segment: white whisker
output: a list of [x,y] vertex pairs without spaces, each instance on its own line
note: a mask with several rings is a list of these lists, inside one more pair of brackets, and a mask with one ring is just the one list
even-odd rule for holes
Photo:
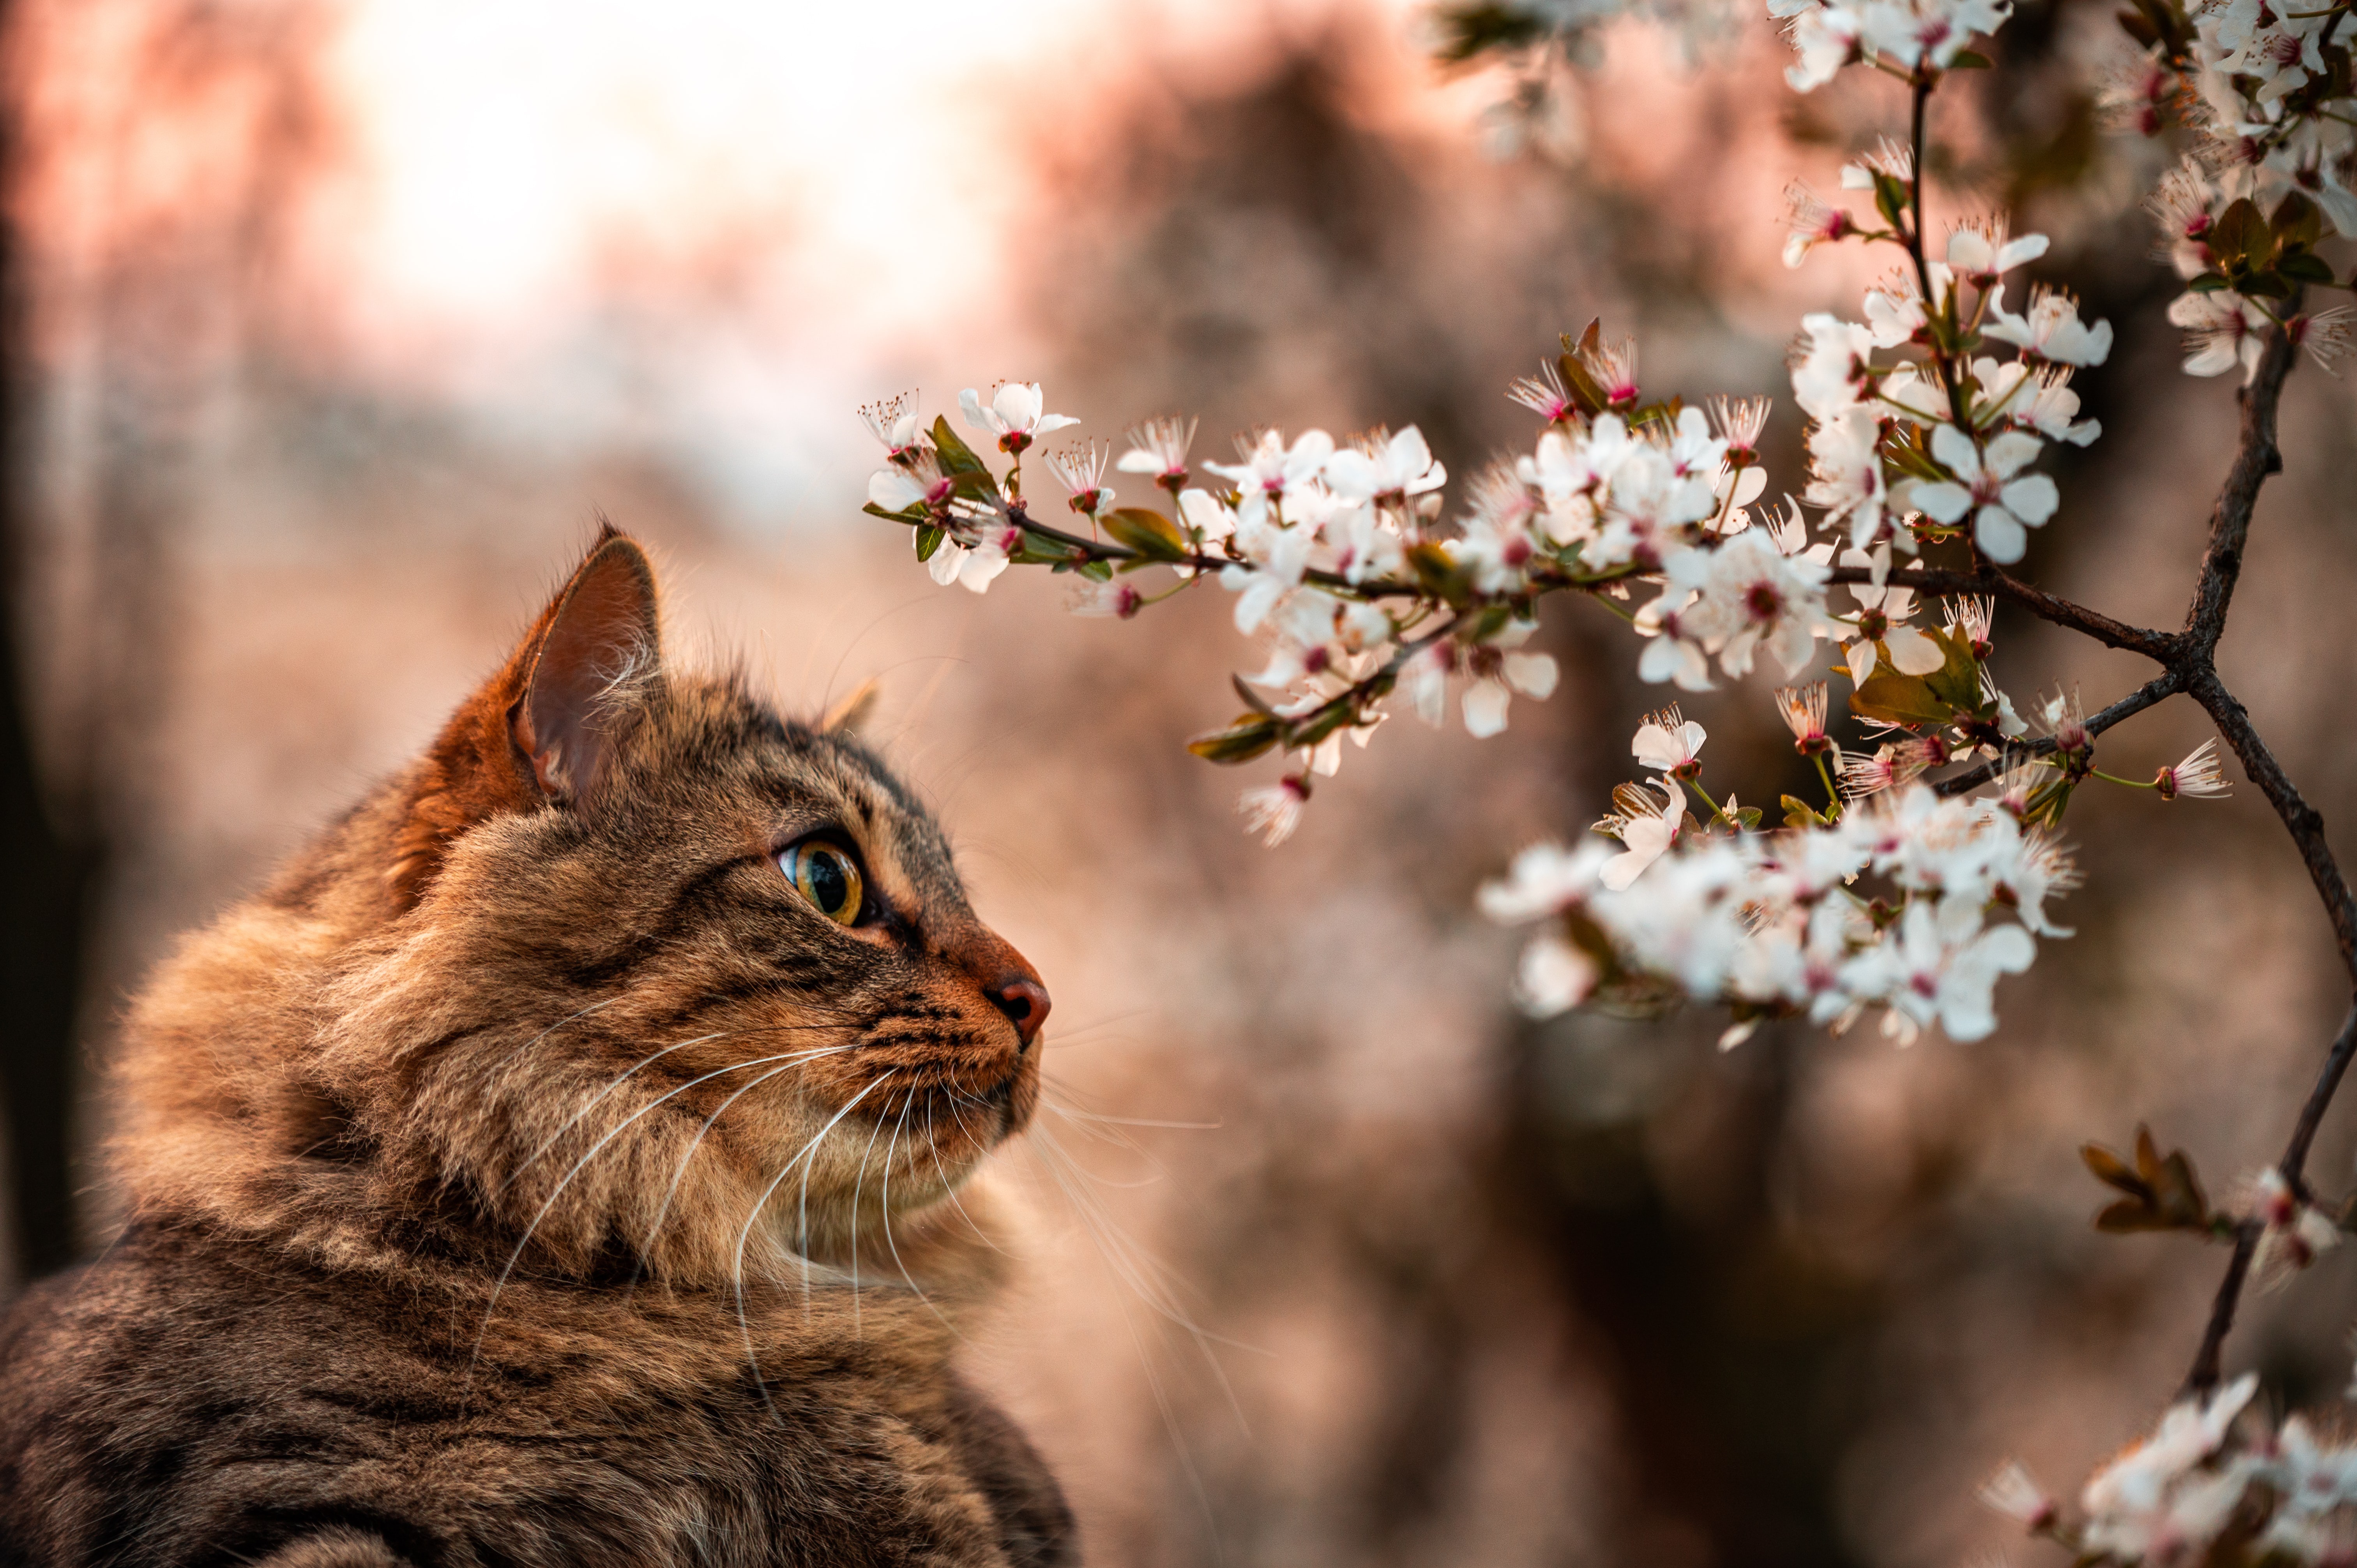
[[[737,1240],[733,1269],[736,1305],[748,1360],[756,1386],[774,1421],[780,1419],[762,1380],[744,1299],[743,1262],[746,1244],[753,1226],[777,1189],[796,1165],[811,1157],[822,1140],[867,1095],[891,1077],[893,1069],[888,1069],[846,1102],[776,1176],[751,1209]],[[799,1239],[802,1259],[806,1314],[809,1281],[806,1230]]]

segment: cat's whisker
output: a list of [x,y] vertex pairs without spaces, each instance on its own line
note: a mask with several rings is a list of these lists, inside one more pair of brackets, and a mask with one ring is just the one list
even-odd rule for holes
[[963,1341],[963,1337],[955,1326],[917,1283],[899,1252],[891,1228],[892,1212],[889,1197],[889,1185],[894,1146],[916,1104],[916,1096],[912,1093],[905,1103],[899,1122],[888,1146],[884,1171],[882,1213],[884,1235],[894,1260],[909,1287],[953,1337]]
[[1217,1123],[1195,1123],[1106,1116],[1056,1103],[1049,1095],[1043,1082],[1040,1107],[1073,1122],[1077,1130],[1095,1142],[1122,1150],[1140,1161],[1151,1175],[1140,1183],[1114,1185],[1141,1185],[1168,1178],[1169,1173],[1160,1158],[1122,1129],[1128,1127],[1145,1127],[1175,1130],[1215,1130]]
[[1042,1104],[1069,1119],[1095,1124],[1170,1130],[1211,1131],[1223,1129],[1223,1122],[1196,1122],[1115,1116],[1092,1111],[1069,1103],[1055,1103],[1054,1097],[1064,1097],[1068,1101],[1081,1092],[1068,1085],[1049,1079],[1043,1075],[1040,1085]]
[[[798,1058],[762,1074],[729,1094],[705,1120],[682,1156],[677,1168],[653,1219],[625,1288],[627,1292],[634,1287],[637,1280],[653,1252],[656,1239],[683,1181],[691,1159],[724,1112],[734,1103],[754,1089],[791,1069],[802,1058]],[[813,1052],[811,1056],[838,1054],[855,1047],[848,1045]]]
[[1269,1351],[1212,1333],[1195,1323],[1178,1298],[1183,1281],[1168,1265],[1130,1239],[1093,1194],[1066,1178],[1065,1172],[1079,1180],[1116,1187],[1071,1158],[1044,1128],[1035,1128],[1029,1145],[1034,1155],[1053,1178],[1099,1244],[1100,1255],[1145,1304],[1194,1338],[1224,1388],[1228,1380],[1207,1347],[1213,1344],[1264,1356]]
[[[977,1238],[993,1250],[1006,1256],[1006,1250],[1000,1247],[967,1211],[958,1195],[957,1188],[951,1181],[942,1165],[934,1120],[934,1097],[927,1098],[927,1139],[945,1195]],[[965,1133],[961,1116],[957,1122],[961,1133]],[[952,1103],[953,1115],[956,1109]]]
[[[1177,1457],[1211,1533],[1217,1553],[1217,1520],[1207,1489],[1161,1378],[1155,1368],[1153,1356],[1141,1336],[1127,1301],[1116,1291],[1115,1305],[1138,1359],[1138,1364]],[[1098,1248],[1101,1260],[1114,1267],[1080,1196],[1046,1155],[1046,1145],[1034,1142],[1032,1149],[1040,1165],[1082,1217]],[[1187,1329],[1210,1365],[1240,1423],[1250,1430],[1223,1370],[1202,1343],[1201,1333],[1181,1320],[1179,1325]],[[1156,1305],[1141,1294],[1150,1307]]]
[[562,1027],[622,999],[622,993],[592,1003],[558,1020],[511,1052],[491,1069],[494,1073],[502,1071],[528,1051],[540,1044]]
[[[877,1140],[883,1131],[884,1118],[879,1113],[868,1142],[864,1150],[855,1182],[849,1213],[850,1268],[855,1338],[864,1337],[861,1306],[858,1254],[860,1226],[860,1198],[864,1187],[865,1171]],[[889,1153],[888,1144],[888,1180]],[[885,1103],[888,1111],[888,1095]]]
[[663,1057],[688,1047],[754,1033],[799,1032],[833,1026],[798,1025],[718,1031],[675,1043],[646,1056],[619,1075],[580,1107],[522,1161],[518,1164],[494,1190],[494,1197],[502,1196],[524,1172],[540,1160],[578,1123],[637,1072]]
[[[846,1102],[773,1178],[753,1207],[737,1238],[732,1272],[737,1313],[754,1383],[774,1422],[780,1419],[761,1375],[749,1320],[745,1308],[743,1265],[745,1249],[751,1231],[773,1195],[796,1165],[807,1161],[825,1137],[869,1093],[888,1079],[896,1069],[888,1069]],[[803,1219],[805,1228],[799,1239],[803,1268],[804,1309],[807,1314],[809,1285],[806,1208]],[[805,1204],[807,1196],[807,1169],[804,1181]]]
[[483,1322],[479,1330],[469,1359],[468,1373],[468,1384],[505,1283],[537,1230],[575,1177],[599,1154],[629,1127],[672,1099],[705,1081],[735,1070],[790,1059],[786,1057],[771,1056],[727,1065],[681,1084],[636,1111],[602,1135],[564,1176],[531,1219],[502,1268],[486,1305]]

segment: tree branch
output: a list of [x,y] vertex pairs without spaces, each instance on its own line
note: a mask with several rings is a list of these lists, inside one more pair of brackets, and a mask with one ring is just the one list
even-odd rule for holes
[[2222,636],[2228,609],[2239,575],[2257,495],[2266,478],[2282,470],[2282,460],[2276,443],[2276,421],[2282,390],[2297,357],[2297,349],[2282,328],[2269,329],[2260,362],[2251,384],[2241,392],[2242,417],[2238,452],[2213,509],[2211,538],[2181,634],[2190,650],[2206,660]]
[[[1921,567],[1889,573],[1886,584],[1928,596],[1992,595],[2021,606],[2044,620],[2081,632],[2110,646],[2137,652],[2160,662],[2167,663],[2179,652],[2179,639],[2173,634],[2131,626],[2047,592],[1993,567],[1984,574]],[[1827,581],[1837,584],[1860,584],[1871,582],[1870,567],[1837,566],[1831,569]]]
[[2288,1187],[2305,1201],[2311,1196],[2304,1176],[2306,1159],[2323,1116],[2338,1089],[2353,1055],[2357,1055],[2357,1001],[2353,1003],[2307,1101],[2279,1165]]
[[[1942,796],[1956,796],[1988,782],[2019,760],[2049,754],[2056,748],[2051,736],[2024,742],[1998,757],[1937,782],[1932,788]],[[2181,676],[2171,668],[2084,721],[2090,734],[2099,735],[2118,723],[2155,704],[2180,689]]]
[[2219,1381],[2221,1355],[2224,1340],[2231,1330],[2245,1280],[2264,1227],[2260,1222],[2246,1220],[2237,1227],[2233,1253],[2213,1302],[2212,1310],[2194,1361],[2179,1398],[2205,1396]]
[[[2214,657],[2243,565],[2253,515],[2263,482],[2283,467],[2276,433],[2282,390],[2296,360],[2297,347],[2281,327],[2270,329],[2256,372],[2240,396],[2242,413],[2238,451],[2213,509],[2211,536],[2169,671],[2207,712],[2249,778],[2268,800],[2298,848],[2331,923],[2345,971],[2357,982],[2357,905],[2326,840],[2321,815],[2302,798],[2215,670]],[[2353,1003],[2315,1079],[2277,1167],[2287,1187],[2304,1202],[2309,1197],[2304,1167],[2315,1137],[2357,1051],[2357,1001]],[[2233,1252],[2180,1398],[2204,1395],[2219,1382],[2221,1359],[2265,1224],[2253,1218],[2238,1226]]]

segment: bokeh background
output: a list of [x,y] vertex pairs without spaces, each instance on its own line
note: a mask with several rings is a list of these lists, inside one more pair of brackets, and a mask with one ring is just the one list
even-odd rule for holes
[[[1516,940],[1472,914],[1473,890],[1531,837],[1579,832],[1630,769],[1625,736],[1652,703],[1616,622],[1562,605],[1544,634],[1569,678],[1493,741],[1388,725],[1275,853],[1238,832],[1235,774],[1190,760],[1178,743],[1230,714],[1224,671],[1257,664],[1211,594],[1121,624],[1064,616],[1062,582],[1012,572],[985,598],[931,587],[899,531],[857,513],[874,452],[852,406],[915,385],[931,412],[998,378],[1039,379],[1099,437],[1166,409],[1201,414],[1203,456],[1247,426],[1419,424],[1458,475],[1531,434],[1501,389],[1593,315],[1642,338],[1649,390],[1777,392],[1798,315],[1855,300],[1861,260],[1779,265],[1781,187],[1832,174],[1900,111],[1868,72],[1796,101],[1765,22],[1605,31],[1593,71],[1520,118],[1492,112],[1523,83],[1435,68],[1427,21],[1402,0],[1077,0],[877,7],[563,0],[10,0],[4,724],[6,1291],[104,1240],[113,1217],[96,1084],[124,1001],[158,954],[429,736],[608,515],[662,558],[674,645],[746,662],[804,712],[879,675],[885,745],[957,837],[979,907],[1049,978],[1056,1109],[1004,1172],[1036,1210],[1026,1286],[969,1356],[1065,1477],[1094,1561],[1115,1564],[1939,1564],[2019,1547],[1970,1494],[2008,1454],[2065,1485],[2149,1423],[2190,1359],[2222,1257],[2180,1239],[2099,1238],[2076,1145],[2151,1123],[2226,1196],[2277,1147],[2341,1004],[2325,923],[2265,802],[2087,798],[2070,822],[2090,877],[2064,911],[2079,933],[2000,992],[2001,1033],[1971,1047],[1771,1029],[1721,1056],[1711,1019],[1520,1021],[1503,1003]],[[2035,0],[1940,108],[1946,209],[1997,202],[2058,239],[2040,267],[2122,331],[2112,363],[2079,382],[2106,436],[2059,460],[2065,506],[2029,563],[2043,580],[2132,619],[2174,625],[2233,434],[2231,387],[2183,380],[2137,201],[2160,156],[2101,124],[2106,6]],[[2328,822],[2357,806],[2351,683],[2352,403],[2344,386],[2300,370],[2222,665]],[[2354,1270],[2341,1255],[2253,1307],[2229,1354],[2293,1401],[2338,1399]],[[1711,729],[1706,779],[1765,796],[1793,764],[1759,683],[1687,704]],[[1997,670],[2015,695],[2077,684],[2094,707],[2142,678],[2136,663],[1999,617]],[[2180,703],[2105,736],[2105,768],[2144,777],[2207,733]],[[1797,489],[1799,421],[1785,398],[1770,428],[1778,477]],[[2352,1179],[2347,1117],[2332,1119],[2316,1168],[2332,1188]]]

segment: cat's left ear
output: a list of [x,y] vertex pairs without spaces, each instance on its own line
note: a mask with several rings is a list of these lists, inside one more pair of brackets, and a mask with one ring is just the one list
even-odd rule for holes
[[583,800],[592,793],[609,767],[622,705],[646,694],[645,686],[661,680],[658,612],[652,568],[640,545],[609,528],[552,605],[522,691],[507,712],[517,751],[530,762],[534,780],[546,797],[560,801]]
[[630,703],[652,695],[662,678],[652,567],[640,546],[608,524],[581,563],[496,673],[462,703],[414,768],[386,878],[397,908],[414,904],[457,836],[494,817],[591,800],[608,769]]

